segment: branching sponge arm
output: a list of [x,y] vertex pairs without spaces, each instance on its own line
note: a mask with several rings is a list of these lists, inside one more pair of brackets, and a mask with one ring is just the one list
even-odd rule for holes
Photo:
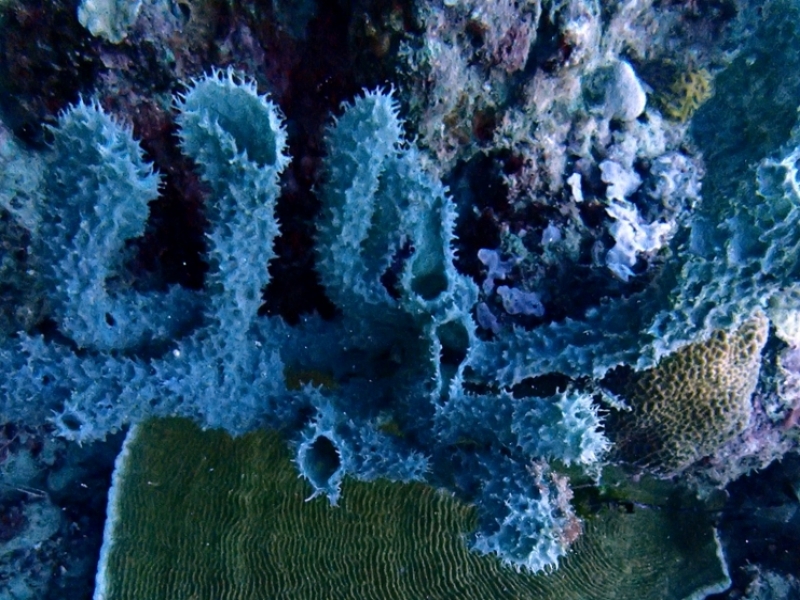
[[396,103],[391,95],[379,91],[367,92],[355,100],[327,131],[326,144],[328,150],[326,182],[321,191],[323,211],[318,228],[317,249],[320,275],[328,293],[345,310],[364,303],[373,305],[391,303],[391,298],[381,284],[380,276],[388,267],[397,249],[387,245],[388,232],[399,229],[400,218],[397,205],[376,202],[383,173],[398,156],[402,130]]
[[173,338],[184,320],[177,315],[191,315],[191,293],[174,286],[165,294],[134,291],[124,284],[125,241],[143,234],[149,210],[148,203],[157,197],[159,180],[128,128],[121,126],[96,104],[81,101],[61,115],[57,127],[52,129],[53,143],[46,170],[37,245],[44,261],[50,265],[46,275],[54,292],[54,310],[62,331],[82,347],[103,351],[135,349],[152,341]]
[[212,225],[209,241],[209,256],[212,268],[209,277],[209,286],[215,295],[215,305],[211,311],[226,325],[246,329],[255,317],[261,301],[261,289],[268,281],[267,263],[274,257],[273,241],[278,233],[278,225],[274,215],[275,206],[279,193],[278,178],[291,159],[285,154],[286,134],[277,107],[265,97],[258,94],[254,83],[230,71],[216,71],[194,82],[177,101],[182,150],[197,163],[203,178],[211,186],[212,198],[207,207],[207,214]]

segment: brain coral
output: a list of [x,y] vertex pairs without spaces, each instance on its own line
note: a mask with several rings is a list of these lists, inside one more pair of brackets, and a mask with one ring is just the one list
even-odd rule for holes
[[734,332],[716,330],[708,340],[688,345],[663,359],[653,368],[632,374],[623,385],[622,394],[632,408],[631,412],[619,412],[610,418],[610,430],[614,431],[617,455],[624,460],[663,474],[681,471],[703,457],[713,454],[716,449],[742,431],[747,424],[751,413],[751,397],[757,382],[761,360],[761,351],[766,341],[768,330],[768,319],[759,311]]

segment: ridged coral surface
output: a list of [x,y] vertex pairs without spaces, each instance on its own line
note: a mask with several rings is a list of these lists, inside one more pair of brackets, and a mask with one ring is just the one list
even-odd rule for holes
[[368,484],[346,480],[341,505],[334,508],[322,497],[306,503],[310,486],[297,477],[284,442],[274,432],[258,431],[234,440],[220,431],[202,432],[188,421],[171,419],[141,423],[128,441],[116,471],[95,600],[173,600],[177,598],[390,600],[395,599],[461,600],[506,598],[545,600],[677,600],[726,585],[727,575],[717,556],[718,547],[706,513],[642,508],[630,513],[609,506],[589,522],[584,535],[556,573],[534,575],[503,568],[497,559],[470,552],[464,538],[476,523],[474,509],[429,486],[378,481]]

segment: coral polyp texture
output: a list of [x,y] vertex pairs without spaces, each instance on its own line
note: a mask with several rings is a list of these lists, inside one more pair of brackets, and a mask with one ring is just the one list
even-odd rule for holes
[[633,374],[621,391],[631,408],[630,412],[618,411],[611,426],[615,431],[615,452],[629,461],[659,471],[670,473],[678,472],[708,455],[743,431],[748,424],[752,413],[751,399],[757,383],[761,364],[761,353],[767,338],[768,322],[763,313],[758,313],[733,332],[715,331],[708,340],[688,345],[662,360],[654,368]]

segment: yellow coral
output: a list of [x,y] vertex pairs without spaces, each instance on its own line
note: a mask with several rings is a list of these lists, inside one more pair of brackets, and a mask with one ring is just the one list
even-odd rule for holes
[[751,397],[757,382],[761,360],[761,351],[766,341],[769,321],[760,311],[734,332],[718,330],[706,341],[688,345],[662,360],[653,369],[633,374],[623,387],[622,393],[633,410],[615,415],[610,424],[615,431],[616,452],[622,459],[663,474],[679,472],[702,458],[713,454],[716,449],[744,430],[751,415]]
[[677,78],[673,81],[668,90],[658,99],[665,115],[675,121],[686,122],[701,105],[713,95],[712,75],[705,69],[690,69],[679,74]]

